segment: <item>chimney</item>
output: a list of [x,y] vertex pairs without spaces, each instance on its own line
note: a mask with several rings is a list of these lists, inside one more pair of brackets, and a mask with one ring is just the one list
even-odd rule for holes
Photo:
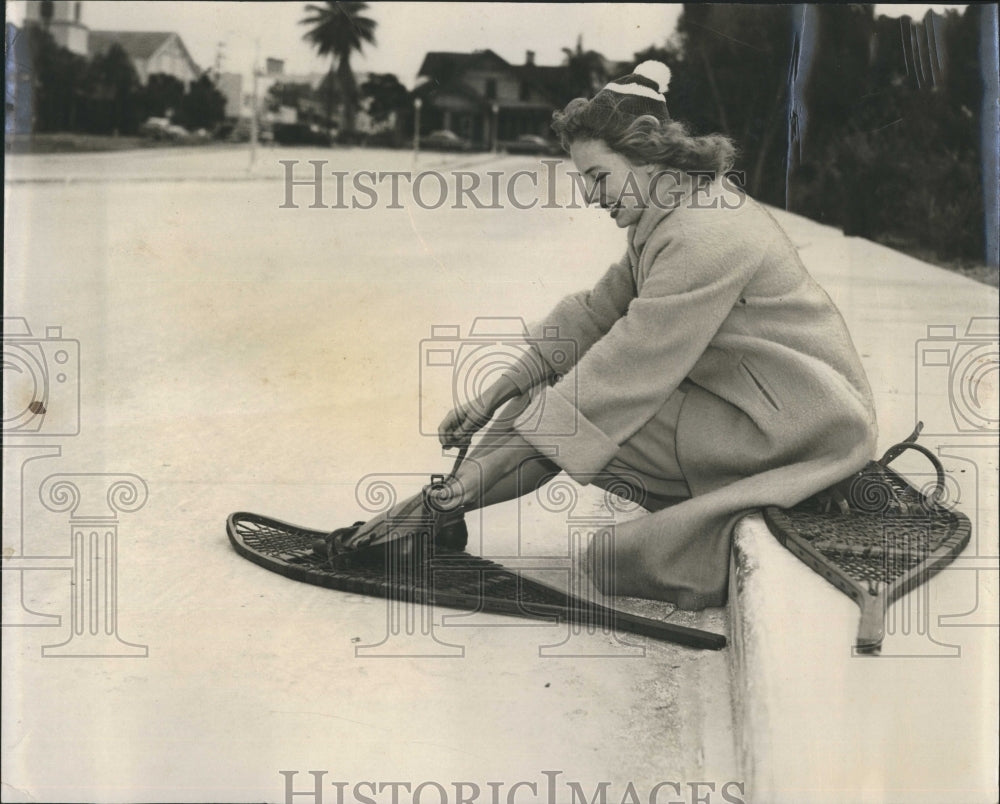
[[533,66],[535,63],[535,51],[531,50],[526,50],[525,57],[525,66]]

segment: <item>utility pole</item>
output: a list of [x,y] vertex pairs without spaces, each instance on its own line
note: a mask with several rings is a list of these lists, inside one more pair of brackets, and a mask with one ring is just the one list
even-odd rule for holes
[[225,58],[225,51],[226,43],[223,41],[218,41],[216,47],[215,64],[214,66],[217,79],[221,74],[223,69]]
[[416,162],[419,153],[420,133],[420,115],[422,104],[422,99],[418,97],[413,99],[414,111],[413,153],[414,162]]
[[252,89],[252,103],[250,137],[250,156],[248,170],[252,170],[255,164],[258,139],[258,115],[259,111],[258,92],[258,79],[260,72],[259,68],[260,50],[260,41],[258,37],[255,41],[255,53],[253,66]]

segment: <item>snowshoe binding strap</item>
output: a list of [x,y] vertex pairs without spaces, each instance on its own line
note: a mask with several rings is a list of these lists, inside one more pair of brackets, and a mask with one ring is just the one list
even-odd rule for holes
[[419,506],[415,504],[405,517],[415,520],[404,530],[389,536],[380,526],[356,539],[356,534],[364,522],[360,521],[349,527],[336,529],[314,544],[314,551],[333,565],[381,563],[388,541],[405,541],[411,543],[409,552],[422,556],[426,554],[429,540],[433,537],[434,544],[453,550],[463,550],[467,544],[468,534],[464,520],[465,506],[447,509],[440,506],[447,499],[439,494],[447,488],[448,481],[454,478],[469,448],[469,443],[464,443],[461,447],[450,474],[446,476],[439,474],[431,475],[430,484],[422,489]]
[[[827,513],[838,511],[845,516],[854,513],[901,515],[914,515],[934,509],[945,498],[946,490],[944,469],[936,455],[926,447],[916,443],[924,424],[919,421],[913,432],[905,439],[889,448],[879,460],[869,462],[863,469],[814,496],[796,507]],[[919,500],[907,499],[900,495],[896,484],[890,481],[889,464],[909,449],[918,452],[929,460],[934,468],[936,476],[933,486],[929,489],[920,489]]]

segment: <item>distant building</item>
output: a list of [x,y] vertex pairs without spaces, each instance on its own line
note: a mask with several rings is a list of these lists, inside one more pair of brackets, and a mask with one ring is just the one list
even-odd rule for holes
[[495,139],[504,140],[513,139],[522,134],[545,134],[547,125],[557,101],[551,89],[531,75],[511,64],[490,49],[470,53],[428,52],[419,70],[414,96],[422,100],[421,125],[422,130],[447,129],[481,147],[490,147]]
[[[269,91],[275,84],[305,84],[315,90],[323,81],[326,73],[290,74],[284,73],[284,60],[267,58],[265,71],[257,76],[257,93],[261,122],[271,122],[271,115],[265,111]],[[253,114],[253,81],[241,74],[224,72],[216,77],[216,86],[226,99],[225,118],[249,120]],[[290,112],[282,111],[272,122],[296,122],[289,120]],[[316,115],[321,114],[320,104],[316,104]],[[299,108],[298,113],[309,112],[313,110]]]
[[[528,134],[551,137],[551,113],[574,97],[568,65],[542,66],[536,64],[534,51],[526,51],[524,65],[512,65],[490,49],[470,53],[428,52],[418,72],[418,82],[412,94],[422,100],[421,129],[424,133],[437,129],[447,129],[471,141],[475,147],[491,147],[494,140],[507,141]],[[611,76],[628,73],[632,63],[604,61],[604,67]]]
[[196,63],[192,59],[179,35],[172,32],[101,31],[91,31],[89,39],[89,54],[93,56],[106,52],[114,44],[120,45],[130,57],[142,82],[146,83],[150,75],[159,73],[173,76],[186,85],[198,78],[202,72]]
[[79,55],[91,57],[104,53],[114,44],[119,44],[130,57],[141,81],[145,83],[151,74],[162,73],[173,76],[186,85],[198,78],[203,72],[194,61],[178,34],[171,32],[115,31],[91,31],[83,20],[85,6],[84,2],[70,2],[66,0],[27,0],[24,25],[36,25],[46,29],[58,44]]
[[38,25],[48,30],[57,44],[79,55],[88,56],[88,39],[89,29],[82,23],[83,2],[54,2],[50,0],[27,0],[24,25]]
[[236,73],[219,73],[216,82],[217,87],[226,99],[225,118],[238,118],[244,116],[244,110],[243,75]]

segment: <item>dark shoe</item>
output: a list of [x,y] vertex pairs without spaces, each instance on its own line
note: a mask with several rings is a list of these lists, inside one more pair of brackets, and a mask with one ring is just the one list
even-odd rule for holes
[[315,553],[326,561],[330,561],[341,552],[346,550],[345,546],[365,521],[357,521],[352,526],[337,529],[328,534],[324,538],[315,540],[312,546]]
[[436,547],[461,552],[468,542],[468,534],[464,519],[464,505],[450,510],[441,510],[431,495],[444,484],[443,476],[432,476],[432,483],[423,489],[419,505],[409,514],[395,517],[357,539],[356,535],[363,522],[357,522],[352,526],[335,530],[314,544],[314,552],[332,565],[347,568],[353,566],[384,567],[390,554],[404,560],[418,563],[429,557]]

